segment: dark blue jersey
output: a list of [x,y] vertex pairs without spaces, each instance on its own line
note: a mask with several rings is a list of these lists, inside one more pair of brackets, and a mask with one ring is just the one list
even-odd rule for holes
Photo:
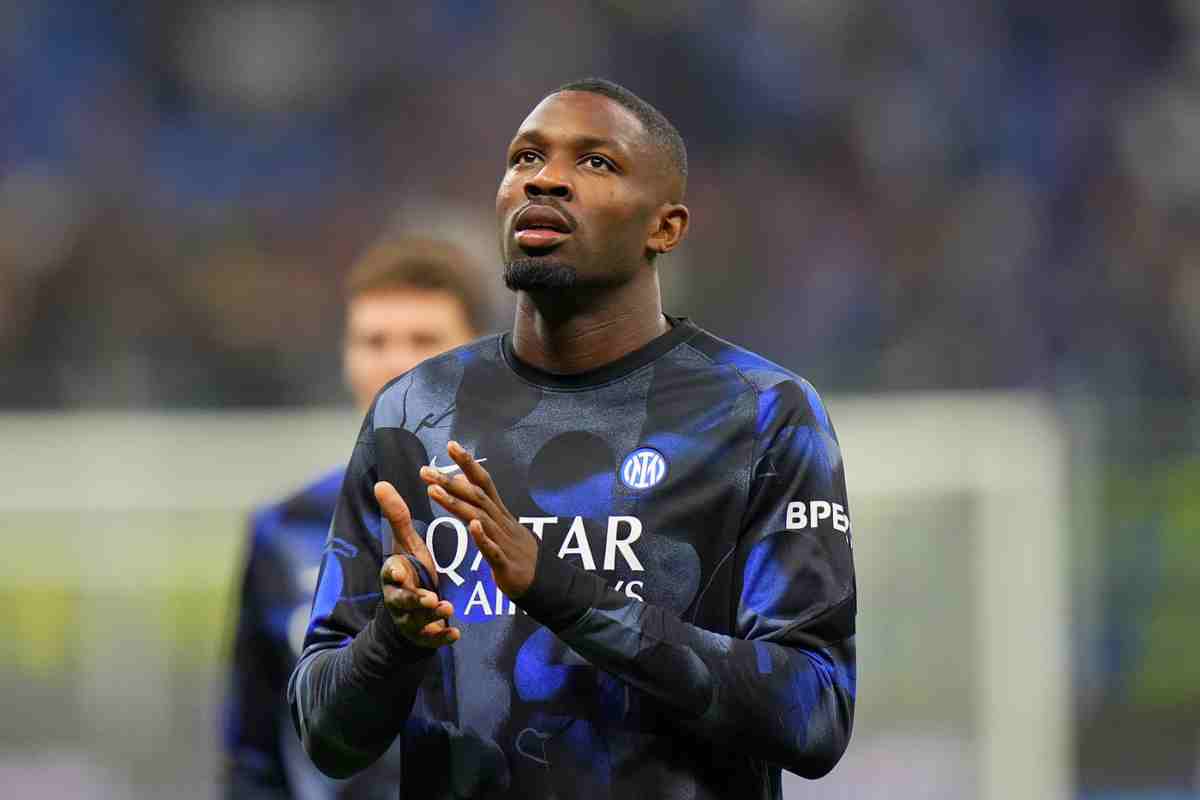
[[[836,436],[821,400],[806,381],[683,320],[646,347],[592,373],[568,376],[546,374],[516,360],[508,335],[487,338],[425,363],[381,391],[360,432],[329,536],[303,657],[292,675],[289,696],[298,732],[315,763],[334,775],[353,774],[398,739],[402,752],[402,798],[779,798],[781,767],[808,777],[822,776],[838,761],[850,737],[855,692],[854,627],[856,599],[843,464]],[[534,583],[516,603],[501,594],[464,525],[430,500],[417,473],[422,464],[454,469],[444,454],[449,439],[457,440],[487,466],[508,508],[541,540]],[[433,652],[406,643],[380,602],[379,571],[392,539],[373,494],[378,479],[398,488],[437,561],[440,594],[455,605],[461,641]]]
[[384,763],[352,782],[334,781],[316,771],[292,732],[285,696],[287,680],[301,652],[324,547],[345,471],[341,466],[281,502],[258,509],[251,515],[247,552],[241,585],[228,695],[224,714],[225,796],[232,798],[286,798],[324,800],[340,796],[395,798],[396,769],[389,774]]

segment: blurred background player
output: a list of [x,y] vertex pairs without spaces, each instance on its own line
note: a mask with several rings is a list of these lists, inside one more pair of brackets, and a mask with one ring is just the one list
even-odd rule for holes
[[[303,643],[322,550],[345,470],[340,465],[290,497],[256,510],[252,515],[235,638],[224,733],[226,797],[246,798],[395,797],[396,776],[389,776],[389,757],[382,758],[372,768],[348,781],[333,781],[315,772],[296,740],[283,697],[287,680]],[[445,241],[410,238],[383,241],[369,249],[351,268],[346,282],[346,319],[343,359],[345,380],[361,413],[386,382],[432,356],[474,339],[487,327],[485,302],[475,288],[473,263],[463,250]]]

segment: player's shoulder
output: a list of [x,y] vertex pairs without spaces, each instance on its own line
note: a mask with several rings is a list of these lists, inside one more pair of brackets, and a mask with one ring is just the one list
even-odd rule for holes
[[342,465],[327,471],[302,487],[281,499],[258,506],[250,513],[250,525],[255,544],[261,547],[271,546],[280,536],[286,536],[297,530],[320,530],[332,517],[346,469]]
[[426,360],[388,382],[379,392],[372,408],[376,428],[380,425],[380,417],[390,419],[395,409],[409,406],[425,397],[435,404],[448,394],[453,396],[467,367],[474,362],[481,359],[499,360],[501,334],[490,334]]
[[813,385],[802,376],[757,353],[728,341],[699,327],[697,334],[689,340],[689,345],[708,359],[714,366],[734,370],[758,396],[760,429],[765,428],[772,419],[810,420],[829,430],[831,426],[824,402]]

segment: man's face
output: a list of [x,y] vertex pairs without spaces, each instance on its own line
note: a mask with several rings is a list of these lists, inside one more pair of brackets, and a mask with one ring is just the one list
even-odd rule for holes
[[352,297],[347,308],[347,323],[344,350],[344,365],[346,380],[361,411],[367,409],[378,391],[391,379],[415,366],[422,361],[473,339],[477,333],[470,326],[462,303],[448,291],[405,288],[371,291]]
[[[498,190],[496,204],[501,234],[501,247],[510,289],[524,289],[622,285],[645,263],[648,239],[658,226],[658,214],[665,200],[662,167],[636,116],[609,98],[589,92],[567,91],[547,96],[524,120],[508,149],[507,167]],[[548,269],[558,273],[549,286],[521,285],[518,274],[547,274]]]

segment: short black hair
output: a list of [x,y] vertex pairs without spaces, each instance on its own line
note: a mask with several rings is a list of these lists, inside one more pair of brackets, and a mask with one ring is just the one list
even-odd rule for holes
[[688,172],[686,147],[682,137],[674,125],[655,107],[628,89],[614,82],[602,78],[590,77],[563,84],[552,93],[568,91],[590,92],[610,98],[634,114],[643,125],[655,146],[659,148],[669,164],[678,174],[685,188]]

